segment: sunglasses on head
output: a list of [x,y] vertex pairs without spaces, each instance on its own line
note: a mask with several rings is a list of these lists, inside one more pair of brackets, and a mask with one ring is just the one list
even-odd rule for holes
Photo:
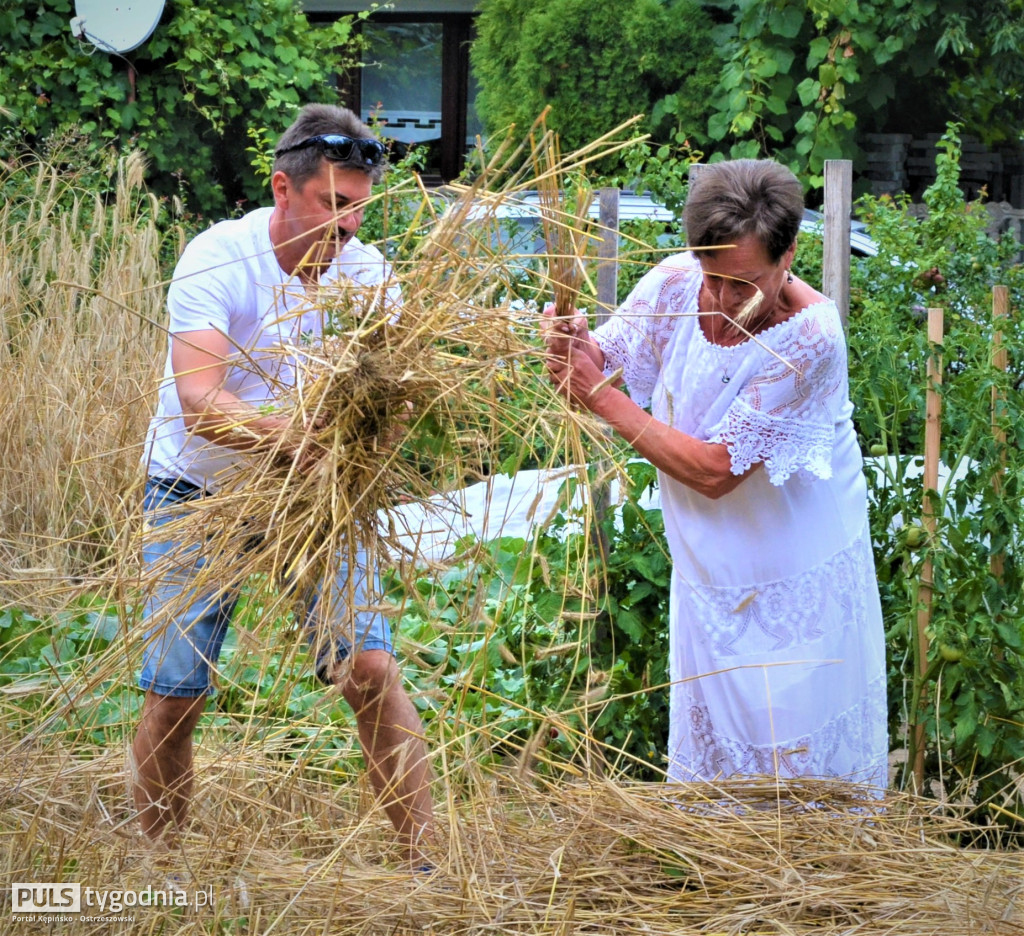
[[383,162],[387,149],[379,140],[371,138],[353,138],[338,134],[325,134],[311,137],[300,142],[276,151],[277,156],[314,146],[320,149],[328,160],[342,162],[360,162],[366,165],[375,166]]

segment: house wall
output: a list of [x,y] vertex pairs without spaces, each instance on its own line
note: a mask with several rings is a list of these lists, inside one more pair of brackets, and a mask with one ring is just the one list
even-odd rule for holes
[[[479,0],[392,0],[387,8],[379,12],[413,15],[435,13],[471,13],[475,11]],[[306,13],[347,13],[360,12],[370,9],[371,2],[356,0],[303,0],[302,7]]]

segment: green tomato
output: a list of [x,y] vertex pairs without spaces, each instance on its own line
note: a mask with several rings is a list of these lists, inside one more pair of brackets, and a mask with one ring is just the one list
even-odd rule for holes
[[871,445],[869,451],[871,456],[883,456],[887,454],[887,446],[883,443],[876,443]]
[[926,531],[919,525],[913,524],[906,527],[905,534],[905,542],[908,547],[912,549],[918,548],[924,544],[926,540]]
[[962,651],[958,648],[942,643],[939,647],[939,652],[942,659],[949,663],[954,663],[959,662],[962,658]]

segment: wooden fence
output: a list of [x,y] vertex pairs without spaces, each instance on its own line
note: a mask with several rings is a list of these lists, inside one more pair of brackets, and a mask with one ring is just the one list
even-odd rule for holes
[[[828,160],[825,165],[824,204],[823,294],[836,302],[845,328],[849,311],[850,267],[850,222],[852,211],[852,162],[848,160]],[[602,324],[609,313],[617,307],[617,236],[603,237],[598,249],[597,276],[597,296],[598,306],[596,325]],[[601,230],[613,235],[619,231],[619,190],[612,188],[599,189],[599,223]],[[690,181],[694,179],[703,167],[700,163],[690,166]]]

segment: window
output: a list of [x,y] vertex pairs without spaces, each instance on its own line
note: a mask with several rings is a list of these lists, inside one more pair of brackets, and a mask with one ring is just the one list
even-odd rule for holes
[[[452,180],[462,171],[467,150],[473,146],[481,128],[473,106],[476,90],[469,63],[469,47],[473,37],[473,14],[468,12],[422,12],[414,14],[388,13],[375,14],[361,25],[365,44],[363,67],[339,78],[339,92],[345,105],[359,112],[364,121],[376,123],[382,136],[406,145],[415,144],[425,148],[424,181],[429,184]],[[317,14],[311,18],[326,19],[326,2],[316,3]],[[334,11],[340,13],[354,6],[338,4]],[[421,11],[427,4],[416,5]]]

